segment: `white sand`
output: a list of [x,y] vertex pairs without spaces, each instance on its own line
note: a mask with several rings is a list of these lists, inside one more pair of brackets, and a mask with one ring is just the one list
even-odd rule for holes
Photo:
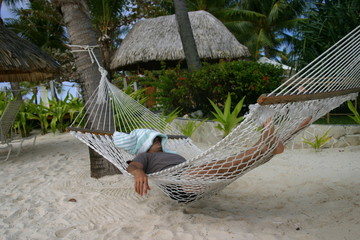
[[150,194],[144,198],[137,197],[133,191],[131,180],[121,175],[111,176],[96,180],[89,177],[89,164],[87,147],[78,140],[67,134],[55,135],[49,134],[39,137],[34,148],[27,142],[20,156],[11,158],[7,161],[0,161],[1,186],[0,193],[0,239],[83,239],[87,240],[112,239],[177,239],[181,240],[194,239],[262,239],[267,240],[292,239],[356,240],[360,239],[360,146],[342,149],[329,149],[316,153],[312,150],[287,150],[266,164],[243,176],[211,199],[203,200],[188,206],[180,205],[166,197],[154,186]]

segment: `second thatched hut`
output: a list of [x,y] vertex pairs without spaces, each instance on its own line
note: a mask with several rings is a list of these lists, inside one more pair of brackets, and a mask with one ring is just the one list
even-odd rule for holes
[[33,43],[20,37],[15,33],[0,24],[0,82],[10,82],[33,81],[41,81],[53,76],[59,71],[59,64],[51,57]]
[[[178,26],[174,15],[171,15],[148,19],[137,22],[125,38],[120,47],[115,53],[111,65],[111,69],[126,70],[149,69],[160,69],[160,64],[162,61],[169,65],[175,65],[186,58],[185,57],[182,44],[178,30]],[[219,20],[209,13],[204,11],[196,11],[194,12],[189,12],[189,16],[199,56],[203,60],[234,59],[239,59],[250,56],[248,49],[244,45],[240,44],[234,36]]]

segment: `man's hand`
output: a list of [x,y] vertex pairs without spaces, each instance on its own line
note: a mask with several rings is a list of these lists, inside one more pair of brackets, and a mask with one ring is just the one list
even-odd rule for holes
[[146,195],[148,191],[150,188],[148,184],[148,178],[143,169],[143,165],[140,163],[136,162],[132,162],[129,164],[128,171],[128,172],[132,174],[134,176],[135,184],[135,191],[140,195]]

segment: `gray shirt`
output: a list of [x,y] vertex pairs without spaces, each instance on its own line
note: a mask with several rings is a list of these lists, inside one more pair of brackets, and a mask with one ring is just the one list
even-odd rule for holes
[[145,152],[137,155],[132,161],[138,162],[143,164],[144,171],[147,175],[148,174],[160,171],[173,166],[177,165],[186,161],[183,157],[177,154],[162,152],[155,152],[151,153]]

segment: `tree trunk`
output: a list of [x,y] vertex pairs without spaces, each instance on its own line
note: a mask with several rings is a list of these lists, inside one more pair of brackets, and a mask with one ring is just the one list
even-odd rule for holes
[[110,68],[111,59],[112,53],[113,55],[112,46],[111,39],[110,39],[106,36],[102,36],[99,40],[100,49],[100,53],[103,61],[103,66],[108,72],[110,77],[111,75],[112,77],[113,72]]
[[185,0],[174,0],[175,12],[176,20],[178,24],[179,32],[181,39],[186,60],[189,72],[196,71],[202,67],[200,59],[198,53],[191,25],[186,6]]
[[56,93],[54,84],[54,80],[52,80],[50,81],[50,85],[51,95],[52,99],[58,101],[59,99]]
[[121,174],[120,170],[116,168],[113,164],[105,159],[99,154],[95,151],[90,148],[89,149],[90,161],[91,177],[96,178],[100,178],[104,176],[108,175]]
[[[67,28],[69,39],[73,45],[93,46],[98,44],[95,32],[92,25],[89,15],[89,11],[84,0],[72,1],[74,0],[53,0],[53,2],[59,6],[62,13],[64,22]],[[77,70],[80,74],[80,80],[84,93],[84,101],[87,102],[99,83],[101,76],[96,63],[92,63],[88,52],[75,52],[75,62]],[[115,174],[120,172],[115,166],[109,163],[106,159],[102,157],[89,147],[91,168],[91,176],[97,178],[107,175]],[[94,53],[101,63],[100,53],[98,48],[94,48]],[[88,117],[94,121],[101,121],[101,119],[94,119],[92,115]]]
[[15,90],[13,96],[14,98],[18,99],[22,99],[22,95],[20,90],[20,86],[19,82],[10,82],[11,89],[14,90]]

